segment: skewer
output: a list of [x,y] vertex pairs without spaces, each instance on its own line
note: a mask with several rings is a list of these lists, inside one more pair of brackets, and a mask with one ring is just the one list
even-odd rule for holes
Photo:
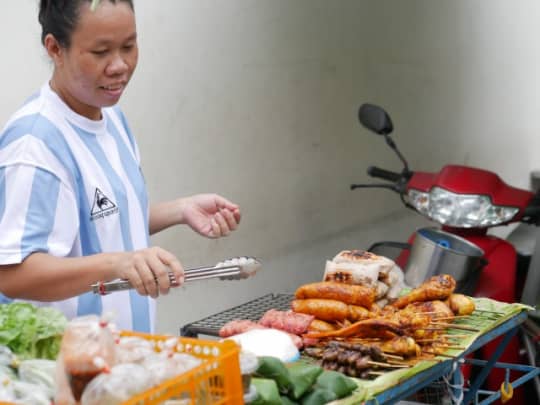
[[476,332],[480,332],[478,331],[480,330],[473,328],[463,325],[453,324],[447,323],[431,322],[432,325],[441,326],[442,326],[453,329],[458,329]]
[[458,339],[470,337],[470,334],[441,334],[440,337],[445,338],[449,338]]
[[443,317],[433,319],[436,321],[448,320],[461,319],[466,318],[470,318],[470,315],[456,315],[458,316],[455,316]]
[[389,353],[383,351],[384,356],[389,359],[400,360],[404,360],[404,357],[393,354],[389,354]]
[[370,371],[366,374],[376,375],[380,376],[381,375],[385,375],[386,373],[387,372],[375,371]]
[[466,348],[462,346],[458,346],[448,345],[443,343],[439,343],[438,342],[437,347],[443,347],[448,349],[465,350]]
[[426,350],[422,350],[422,352],[435,355],[449,358],[454,358],[458,356],[454,356],[446,354],[441,353],[433,352]]
[[367,364],[374,365],[382,367],[393,368],[408,368],[411,366],[405,365],[398,365],[380,362],[369,360],[371,361],[367,361]]

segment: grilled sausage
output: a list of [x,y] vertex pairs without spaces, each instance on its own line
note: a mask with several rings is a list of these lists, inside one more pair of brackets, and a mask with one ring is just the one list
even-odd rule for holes
[[349,312],[348,305],[340,301],[325,299],[298,299],[291,302],[291,309],[295,312],[313,315],[318,319],[331,322],[346,319]]
[[311,323],[308,328],[308,331],[317,331],[322,332],[336,330],[336,326],[328,322],[318,319],[314,319]]
[[369,308],[375,302],[376,290],[371,287],[360,285],[352,285],[336,282],[317,282],[300,286],[295,293],[295,297],[298,299],[307,299],[314,298],[335,300],[354,305],[358,305]]

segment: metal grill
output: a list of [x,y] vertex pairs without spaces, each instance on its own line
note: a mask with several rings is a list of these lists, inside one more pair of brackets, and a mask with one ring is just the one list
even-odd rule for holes
[[255,321],[259,320],[265,312],[271,309],[275,309],[285,311],[290,309],[290,303],[294,298],[294,294],[283,293],[279,294],[270,293],[261,297],[210,316],[186,325],[180,328],[180,332],[181,336],[196,337],[200,334],[212,336],[219,336],[219,330],[226,323],[235,319],[243,319]]

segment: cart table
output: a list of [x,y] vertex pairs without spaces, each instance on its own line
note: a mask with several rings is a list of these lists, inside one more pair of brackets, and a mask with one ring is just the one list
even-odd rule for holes
[[[463,395],[463,404],[473,403],[488,404],[500,398],[501,392],[486,391],[479,389],[489,373],[494,367],[506,369],[506,381],[516,388],[540,374],[540,368],[533,365],[499,363],[495,362],[503,352],[511,338],[515,335],[519,327],[527,318],[527,310],[523,309],[509,316],[501,323],[477,337],[467,349],[450,359],[442,360],[409,378],[403,379],[399,383],[371,396],[366,403],[370,405],[395,403],[400,400],[408,398],[423,388],[444,377],[451,379],[455,384],[459,379],[460,374],[459,365],[465,362],[475,365],[482,365],[482,370],[476,377],[468,389],[463,390],[457,383],[452,394],[457,398]],[[293,298],[293,294],[276,294],[272,293],[184,326],[179,330],[182,336],[196,337],[200,334],[218,336],[219,329],[226,323],[235,319],[248,319],[256,322],[268,309],[290,310],[290,303]],[[464,358],[499,336],[503,339],[489,362]],[[523,373],[520,377],[513,381],[509,380],[509,370],[514,370]],[[336,402],[346,404],[358,403],[351,398]]]

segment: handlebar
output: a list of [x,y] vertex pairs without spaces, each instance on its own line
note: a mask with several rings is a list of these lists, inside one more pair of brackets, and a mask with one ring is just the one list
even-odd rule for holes
[[368,175],[372,177],[380,178],[386,180],[394,182],[398,182],[402,178],[402,174],[394,172],[374,166],[370,166],[367,170]]

